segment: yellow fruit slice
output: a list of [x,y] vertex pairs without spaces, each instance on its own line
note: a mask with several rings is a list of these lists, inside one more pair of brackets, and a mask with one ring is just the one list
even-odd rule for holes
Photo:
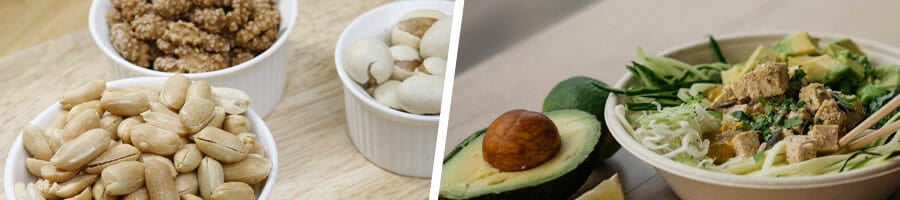
[[620,181],[617,173],[611,177],[609,179],[605,180],[595,187],[587,192],[583,194],[575,200],[624,200],[624,195]]

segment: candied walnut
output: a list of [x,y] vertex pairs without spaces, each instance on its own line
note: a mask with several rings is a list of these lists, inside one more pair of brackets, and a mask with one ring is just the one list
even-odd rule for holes
[[199,6],[206,7],[223,6],[227,6],[231,4],[231,0],[194,0],[194,3]]
[[261,11],[259,12],[255,12],[252,19],[244,26],[244,28],[238,31],[235,38],[237,43],[246,43],[255,38],[264,32],[270,29],[277,29],[280,18],[277,12],[273,11]]
[[111,24],[120,23],[124,22],[124,20],[121,13],[117,9],[113,9],[108,12],[107,13],[106,18],[107,24]]
[[154,11],[161,16],[170,19],[174,20],[181,17],[181,15],[185,13],[190,10],[193,4],[190,0],[152,0],[152,6]]
[[213,71],[228,67],[229,62],[227,57],[221,54],[213,53],[207,53],[197,48],[183,47],[179,47],[175,51],[179,58],[177,62],[178,67],[189,73],[193,73]]
[[179,46],[188,45],[198,45],[202,43],[201,30],[195,26],[191,23],[182,21],[179,21],[174,23],[170,23],[162,38],[174,44]]
[[226,15],[224,9],[220,8],[200,8],[192,11],[190,15],[190,20],[202,29],[209,32],[216,33],[221,32],[226,25],[227,20]]
[[240,30],[243,25],[246,24],[252,11],[251,9],[250,0],[232,0],[231,5],[232,10],[226,14],[227,22],[226,26],[227,30],[232,32]]
[[110,41],[115,49],[126,59],[137,65],[144,67],[149,67],[152,59],[151,50],[151,46],[143,42],[132,36],[131,30],[128,24],[124,23],[118,23],[112,25],[110,29]]
[[241,45],[244,48],[252,52],[257,53],[264,51],[274,43],[277,39],[278,33],[277,29],[268,29],[260,35]]
[[153,69],[158,71],[169,72],[183,72],[183,70],[182,69],[178,67],[177,62],[178,59],[174,57],[170,56],[164,56],[162,57],[157,57],[154,62],[153,65]]
[[114,0],[110,2],[114,5],[114,7],[118,9],[122,16],[126,21],[130,21],[137,16],[142,15],[149,12],[153,7],[144,0]]
[[134,32],[134,36],[139,39],[146,40],[150,40],[159,38],[166,30],[166,23],[163,18],[157,15],[152,13],[148,13],[135,18],[131,22],[131,27]]
[[237,65],[250,60],[255,56],[251,53],[239,48],[238,48],[231,50],[231,65]]
[[205,51],[214,52],[226,52],[230,50],[231,46],[231,42],[225,38],[218,35],[213,34],[203,33],[201,36],[203,42],[201,46]]
[[177,48],[177,46],[168,41],[165,40],[161,38],[156,40],[156,46],[159,50],[165,54],[174,54],[175,52],[175,48]]

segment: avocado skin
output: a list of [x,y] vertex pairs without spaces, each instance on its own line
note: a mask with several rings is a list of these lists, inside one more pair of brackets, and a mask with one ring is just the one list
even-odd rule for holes
[[[477,200],[510,199],[529,199],[540,200],[545,199],[549,200],[566,199],[573,195],[586,182],[590,175],[594,166],[600,161],[598,153],[602,145],[595,145],[594,149],[583,162],[579,164],[576,168],[560,177],[551,181],[534,186],[498,193],[482,195],[470,199]],[[443,162],[446,162],[457,154],[463,148],[476,138],[484,134],[486,130],[486,128],[476,132],[465,139],[450,152],[445,158]],[[440,199],[448,199],[441,196]]]
[[566,199],[572,196],[583,185],[590,175],[595,164],[599,161],[597,148],[595,148],[581,164],[573,170],[558,178],[548,182],[538,185],[500,193],[489,194],[476,197],[471,199],[478,200],[513,199],[556,200]]

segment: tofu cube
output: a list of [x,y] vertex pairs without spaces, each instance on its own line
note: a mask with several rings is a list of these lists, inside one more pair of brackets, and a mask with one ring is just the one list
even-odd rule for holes
[[793,135],[785,138],[786,142],[788,142],[785,151],[786,151],[787,159],[788,163],[797,163],[805,161],[815,157],[817,153],[816,148],[818,141],[814,138],[810,137],[806,135]]
[[746,74],[739,81],[732,83],[732,91],[735,97],[740,100],[750,100],[757,99],[761,97],[770,97],[784,94],[788,88],[789,77],[786,63],[778,62],[769,62],[760,65],[755,69]]
[[752,157],[757,151],[760,145],[760,142],[758,138],[760,133],[757,131],[747,131],[736,134],[732,139],[731,142],[737,155],[744,157]]
[[809,137],[814,137],[818,141],[816,150],[821,153],[831,153],[837,151],[839,148],[838,142],[839,138],[838,132],[839,130],[839,125],[814,125],[812,129],[808,134]]

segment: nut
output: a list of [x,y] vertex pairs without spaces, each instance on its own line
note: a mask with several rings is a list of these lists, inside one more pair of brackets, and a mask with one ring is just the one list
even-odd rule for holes
[[65,199],[67,200],[91,200],[93,196],[92,193],[92,188],[88,187],[86,188],[76,195],[68,198]]
[[122,200],[150,200],[150,198],[147,190],[146,187],[141,187],[135,191],[123,197]]
[[77,114],[74,118],[70,119],[66,124],[63,130],[62,137],[62,141],[66,142],[70,141],[74,139],[85,132],[92,129],[100,128],[100,117],[95,112],[91,111],[83,111]]
[[225,181],[238,181],[250,184],[256,184],[261,182],[267,178],[272,168],[272,161],[260,155],[251,154],[243,161],[237,163],[227,164],[223,166]]
[[201,195],[204,199],[210,199],[215,189],[224,183],[224,174],[222,165],[214,159],[209,157],[202,158],[202,160],[200,165],[198,169],[198,175],[199,191]]
[[391,38],[393,44],[404,45],[414,47],[419,47],[420,40],[421,40],[428,29],[437,21],[442,18],[448,17],[442,12],[435,10],[417,10],[408,13],[402,17],[400,22],[392,29]]
[[175,132],[147,124],[140,124],[133,127],[132,126],[130,135],[132,143],[138,149],[143,152],[147,152],[165,156],[172,155],[180,148],[181,142],[178,135]]
[[109,91],[105,92],[100,100],[102,108],[111,113],[121,116],[134,116],[150,109],[149,101],[145,95],[139,92],[124,90],[119,90],[117,91]]
[[68,171],[60,169],[56,167],[51,164],[52,165],[46,165],[41,168],[40,173],[42,176],[42,178],[46,179],[53,182],[64,182],[70,179],[76,175],[78,171]]
[[63,110],[56,114],[46,129],[63,129],[66,124],[68,120],[69,111]]
[[92,100],[90,101],[84,102],[80,104],[76,105],[70,109],[67,115],[67,119],[74,119],[75,115],[83,111],[90,110],[95,111],[98,116],[102,116],[104,114],[104,110],[100,107],[100,101],[98,100]]
[[50,146],[51,149],[54,153],[58,151],[58,150],[62,145],[62,141],[63,129],[51,128],[45,131],[47,141]]
[[128,161],[136,161],[141,153],[138,149],[128,144],[117,144],[110,148],[102,154],[93,160],[89,163],[87,165],[84,171],[90,174],[98,174],[102,172],[106,168],[116,164]]
[[188,100],[184,104],[183,108],[179,112],[178,117],[182,125],[186,128],[188,132],[195,133],[199,131],[208,125],[211,120],[215,117],[215,104],[208,100],[201,98],[193,98]]
[[222,126],[223,129],[233,134],[237,134],[247,132],[251,131],[250,130],[249,120],[245,117],[241,115],[230,115],[226,116]]
[[131,135],[131,128],[136,125],[144,123],[143,117],[139,116],[133,116],[125,119],[121,122],[117,128],[117,132],[118,138],[124,143],[129,144],[133,143],[131,141],[130,133]]
[[200,197],[193,194],[184,194],[182,195],[181,196],[181,200],[202,200],[204,199]]
[[26,158],[26,168],[29,173],[38,177],[42,177],[41,173],[41,169],[45,166],[46,166],[50,165],[49,161],[41,160],[28,157],[30,158]]
[[59,102],[63,109],[68,110],[77,105],[88,101],[95,100],[99,100],[101,97],[101,95],[106,88],[105,81],[99,80],[93,80],[95,81],[90,81],[80,87],[73,90],[68,91],[64,93],[62,98]]
[[241,182],[227,182],[218,186],[210,197],[214,200],[251,200],[255,199],[253,190],[248,184]]
[[384,42],[373,38],[366,38],[364,39],[356,40],[349,48],[346,53],[346,57],[344,69],[353,80],[360,84],[378,85],[388,80],[393,72],[394,60],[388,47]]
[[145,184],[150,199],[173,200],[179,199],[179,195],[176,188],[175,179],[177,173],[174,169],[172,162],[165,158],[160,156],[148,156],[142,158],[145,168],[144,170]]
[[44,136],[43,131],[39,128],[35,126],[31,125],[26,125],[22,130],[22,143],[27,152],[31,154],[35,158],[43,160],[49,160],[54,154],[47,139]]
[[438,57],[429,57],[423,62],[421,67],[417,68],[416,67],[416,71],[430,75],[436,75],[443,76],[445,72],[446,66],[446,60],[443,59]]
[[106,114],[101,117],[99,122],[100,128],[108,131],[112,140],[118,140],[118,127],[121,122],[123,118],[119,116],[111,114]]
[[191,173],[178,174],[176,177],[176,188],[178,192],[181,196],[188,194],[192,195],[197,194],[199,186],[196,173],[191,172]]
[[119,195],[125,195],[131,193],[144,186],[145,180],[145,167],[143,163],[136,161],[126,161],[110,166],[101,172],[101,180],[105,189],[105,194],[118,196]]
[[452,19],[448,18],[444,18],[439,20],[433,24],[423,36],[419,45],[420,55],[425,58],[432,57],[438,57],[446,60],[448,55],[449,47],[450,34],[452,26]]
[[556,126],[550,119],[540,113],[523,110],[511,110],[501,115],[491,123],[484,135],[482,148],[484,160],[496,168],[502,171],[517,171],[526,170],[540,165],[555,156],[561,147],[561,140]]
[[207,126],[209,127],[222,128],[224,122],[227,114],[226,113],[224,108],[217,106],[216,106],[214,110],[214,115],[212,119]]
[[60,184],[53,186],[57,189],[50,189],[54,191],[53,195],[64,198],[69,198],[77,195],[83,192],[87,188],[92,185],[97,178],[97,175],[80,175]]
[[414,114],[435,114],[440,113],[441,105],[441,101],[444,81],[443,77],[426,75],[413,75],[401,83],[396,90],[396,97],[397,101],[402,108],[408,112]]
[[180,136],[186,136],[190,134],[179,119],[177,114],[167,112],[163,111],[161,112],[149,111],[141,114],[141,116],[146,123],[148,124],[174,132]]
[[231,88],[221,87],[216,87],[212,89],[215,105],[224,108],[226,113],[234,115],[239,114],[246,112],[249,107],[251,103],[251,99],[247,94],[240,90]]
[[109,133],[102,129],[92,129],[71,141],[64,143],[59,150],[50,160],[51,164],[61,169],[69,171],[77,171],[106,151],[109,146],[110,141]]
[[107,194],[105,186],[104,187],[103,181],[96,181],[93,183],[92,190],[93,198],[96,200],[115,200],[116,196],[111,195]]
[[203,155],[197,147],[196,144],[188,144],[183,146],[182,146],[180,150],[176,152],[173,158],[173,163],[176,170],[180,173],[186,173],[190,172],[195,171],[200,164]]
[[196,98],[200,98],[212,101],[213,99],[212,89],[208,82],[204,80],[199,80],[194,82],[188,87],[186,95],[186,99]]
[[397,99],[396,94],[397,89],[402,83],[399,81],[394,80],[390,80],[376,87],[372,95],[375,100],[382,104],[394,109],[402,109]]
[[[34,184],[35,189],[37,190],[44,199],[58,199],[57,195],[52,194],[56,191],[53,191],[53,185],[57,184],[49,181],[50,180],[42,179],[38,179]],[[42,198],[38,198],[36,199],[40,199]]]
[[238,162],[246,158],[248,153],[248,149],[246,149],[245,144],[236,136],[230,133],[220,129],[212,127],[208,127],[193,135],[193,138],[199,150],[208,156],[225,163],[231,163]]
[[151,102],[150,105],[150,112],[156,112],[163,113],[169,115],[177,115],[177,113],[173,111],[163,104],[159,102]]
[[162,104],[173,110],[178,110],[182,107],[185,102],[188,88],[191,86],[191,81],[185,75],[177,74],[170,77],[166,80],[164,85],[160,92],[160,96],[159,99]]
[[419,66],[422,62],[417,49],[411,46],[403,45],[393,45],[389,49],[394,60],[394,68],[390,79],[402,81],[411,76],[414,69]]

